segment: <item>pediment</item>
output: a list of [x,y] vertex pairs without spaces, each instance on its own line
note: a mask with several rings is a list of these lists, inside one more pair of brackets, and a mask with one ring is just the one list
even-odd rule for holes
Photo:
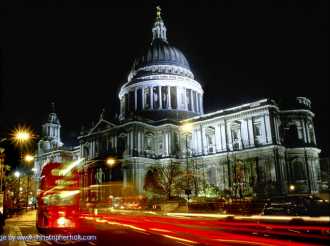
[[116,125],[112,123],[103,119],[101,119],[90,131],[88,134],[92,134],[94,133],[101,132],[114,127]]

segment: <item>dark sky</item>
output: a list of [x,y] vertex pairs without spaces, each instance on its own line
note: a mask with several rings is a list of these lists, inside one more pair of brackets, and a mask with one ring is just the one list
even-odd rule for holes
[[56,109],[62,124],[62,137],[66,144],[70,144],[80,131],[81,125],[90,126],[92,121],[97,122],[101,109],[105,106],[108,119],[118,111],[118,88],[126,79],[135,57],[143,51],[151,41],[151,29],[155,16],[155,6],[160,2],[164,22],[168,30],[168,41],[184,52],[198,81],[202,83],[205,93],[204,107],[207,112],[269,96],[281,96],[285,97],[308,96],[312,101],[313,110],[316,114],[315,123],[318,142],[328,157],[329,137],[328,28],[328,1],[309,1],[227,1],[110,1],[106,4],[98,1],[40,1],[1,1],[0,18],[1,27],[0,40],[1,49],[0,138],[18,123],[27,123],[38,132],[50,110],[52,101],[56,101]]

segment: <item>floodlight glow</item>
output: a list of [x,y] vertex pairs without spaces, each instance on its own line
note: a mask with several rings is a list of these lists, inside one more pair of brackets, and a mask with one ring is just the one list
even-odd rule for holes
[[185,133],[189,133],[192,132],[193,126],[194,125],[190,123],[186,123],[181,126],[181,130]]
[[27,162],[31,162],[35,159],[34,158],[32,155],[28,154],[26,154],[24,158],[25,161]]

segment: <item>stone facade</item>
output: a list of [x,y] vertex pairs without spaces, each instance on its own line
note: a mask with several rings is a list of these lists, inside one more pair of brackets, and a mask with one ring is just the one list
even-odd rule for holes
[[[71,159],[80,157],[85,159],[84,179],[87,184],[97,176],[111,181],[111,175],[105,167],[97,166],[91,171],[90,166],[109,157],[115,157],[120,164],[120,178],[124,186],[133,185],[138,193],[143,193],[145,177],[150,166],[157,165],[167,165],[173,161],[188,169],[197,169],[207,183],[224,192],[228,192],[235,196],[266,196],[293,193],[315,193],[319,192],[320,169],[318,159],[320,151],[317,147],[310,100],[304,97],[297,97],[286,103],[271,99],[264,99],[210,113],[204,113],[203,104],[204,92],[201,85],[196,81],[187,61],[182,52],[167,43],[166,28],[159,11],[152,30],[153,40],[145,55],[136,60],[126,82],[122,85],[118,96],[120,101],[120,116],[112,122],[105,120],[102,113],[97,124],[79,135],[80,145],[70,152]],[[55,135],[51,135],[46,131],[46,139],[39,142],[36,165],[40,171],[41,163],[51,156],[49,153],[63,155],[67,152],[60,151],[59,125],[51,120],[43,128],[54,127]],[[49,146],[57,146],[50,152]],[[191,188],[197,194],[197,186]],[[49,147],[45,152],[43,146]]]

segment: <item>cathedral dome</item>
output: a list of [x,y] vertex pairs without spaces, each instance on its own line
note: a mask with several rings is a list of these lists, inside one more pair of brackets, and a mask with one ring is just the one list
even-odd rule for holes
[[195,80],[187,60],[181,51],[168,43],[166,33],[167,30],[161,17],[160,8],[157,6],[157,15],[152,30],[152,41],[144,54],[136,59],[128,76],[127,82],[123,84],[118,94],[120,101],[120,120],[128,120],[140,117],[156,121],[165,119],[178,120],[203,114],[203,90],[199,82]]
[[180,50],[170,45],[162,39],[158,38],[153,40],[152,44],[144,55],[136,60],[134,65],[134,69],[137,70],[140,68],[155,65],[172,65],[181,67],[190,70],[189,64],[186,58]]

